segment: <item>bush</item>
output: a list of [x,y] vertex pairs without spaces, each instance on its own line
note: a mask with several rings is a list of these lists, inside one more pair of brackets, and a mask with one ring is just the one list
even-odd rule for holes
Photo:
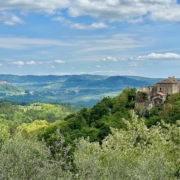
[[14,180],[18,179],[19,180],[38,180],[36,179],[42,180],[40,179],[47,180],[68,179],[70,180],[72,176],[72,173],[70,172],[71,166],[67,167],[66,166],[66,170],[63,170],[61,160],[58,161],[52,158],[50,151],[44,144],[40,142],[32,141],[25,139],[20,136],[15,136],[14,138],[8,141],[5,141],[2,145],[0,149],[0,179],[5,180],[10,180],[10,179]]
[[102,141],[102,145],[99,145],[99,143],[90,143],[89,141],[82,138],[77,145],[77,148],[74,155],[75,161],[74,161],[78,169],[78,173],[77,174],[78,180],[89,180],[93,179],[104,180],[110,180],[114,179],[121,180],[141,180],[145,179],[152,180],[165,180],[174,179],[174,180],[179,178],[180,156],[179,147],[180,149],[179,141],[180,137],[180,133],[178,125],[169,125],[162,122],[161,127],[160,125],[152,126],[149,130],[142,119],[140,120],[133,114],[131,121],[123,120],[127,125],[127,130],[120,130],[112,129],[112,134],[108,136]]

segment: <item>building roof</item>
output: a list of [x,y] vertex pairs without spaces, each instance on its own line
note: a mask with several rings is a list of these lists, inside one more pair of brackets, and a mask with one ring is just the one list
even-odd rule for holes
[[174,76],[172,77],[168,77],[168,78],[163,80],[159,82],[156,83],[158,84],[179,84],[180,82],[178,79],[174,78]]
[[158,95],[163,96],[167,96],[165,94],[161,92],[157,92]]

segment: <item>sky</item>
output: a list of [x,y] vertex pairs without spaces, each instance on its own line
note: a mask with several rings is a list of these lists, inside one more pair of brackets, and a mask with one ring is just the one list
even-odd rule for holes
[[86,74],[92,74],[113,76],[118,75],[128,75],[150,77],[163,77],[174,76],[180,78],[180,0],[83,0],[0,0],[0,74],[33,75],[63,75]]

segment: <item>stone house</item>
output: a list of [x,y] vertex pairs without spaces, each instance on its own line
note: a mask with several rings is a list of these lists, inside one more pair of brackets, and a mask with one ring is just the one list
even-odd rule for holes
[[157,89],[157,92],[162,92],[167,95],[170,94],[172,94],[180,92],[180,81],[173,76],[174,77],[168,77],[168,78],[156,83],[155,85]]
[[162,104],[166,99],[166,95],[165,94],[161,92],[157,92],[157,93],[152,94],[151,99],[152,106],[158,106]]
[[143,86],[140,88],[140,92],[146,92],[148,96],[148,101],[149,103],[147,107],[158,106],[162,104],[166,99],[166,97],[167,95],[176,93],[180,92],[180,81],[173,76],[174,77],[168,77],[168,78],[154,84],[154,86]]

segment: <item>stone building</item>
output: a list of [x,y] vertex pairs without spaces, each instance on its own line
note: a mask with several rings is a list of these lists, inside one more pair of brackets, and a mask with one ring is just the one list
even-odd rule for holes
[[142,86],[140,90],[142,92],[147,92],[145,93],[150,94],[152,92],[153,88],[153,86]]
[[152,105],[150,106],[158,106],[162,104],[166,99],[166,95],[165,94],[161,92],[158,92],[151,95],[151,101]]
[[180,81],[173,76],[174,77],[168,77],[168,78],[156,83],[155,85],[157,88],[157,92],[161,92],[167,95],[170,94],[172,94],[180,92]]
[[156,85],[152,86],[142,86],[140,90],[140,92],[146,92],[148,96],[148,103],[149,101],[148,107],[157,106],[161,105],[165,100],[167,95],[176,93],[180,92],[180,81],[173,76],[174,77],[168,77],[168,78],[154,84]]

